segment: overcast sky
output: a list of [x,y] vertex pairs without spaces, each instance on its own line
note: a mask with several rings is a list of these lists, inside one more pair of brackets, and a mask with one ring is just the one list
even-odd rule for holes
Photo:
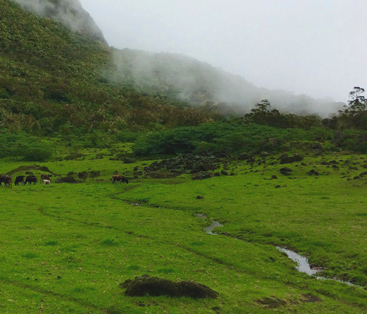
[[272,89],[282,89],[299,94],[306,94],[319,98],[331,98],[337,101],[347,101],[349,92],[356,86],[367,87],[367,0],[102,0],[79,0],[102,30],[106,39],[110,45],[119,48],[139,49],[154,52],[165,52],[180,53],[211,64],[231,73],[240,75],[257,86]]

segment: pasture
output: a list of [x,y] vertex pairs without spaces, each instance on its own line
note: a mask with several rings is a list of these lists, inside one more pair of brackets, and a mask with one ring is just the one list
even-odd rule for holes
[[[142,169],[153,161],[139,160],[126,164],[119,160],[112,160],[108,151],[88,150],[78,159],[62,159],[45,163],[36,163],[63,177],[73,174],[79,183],[56,183],[53,176],[51,186],[33,185],[0,188],[0,246],[0,313],[282,313],[365,313],[367,309],[367,290],[330,280],[319,280],[298,272],[293,262],[274,246],[284,246],[309,257],[311,264],[322,268],[322,276],[347,280],[367,288],[367,261],[366,236],[367,208],[365,199],[367,176],[362,175],[367,160],[367,156],[333,153],[323,156],[308,156],[301,162],[281,165],[276,161],[279,156],[257,157],[255,162],[229,160],[225,166],[234,176],[224,175],[203,180],[192,180],[189,173],[173,177],[152,178],[134,174],[134,167]],[[219,293],[219,298],[198,300],[188,298],[150,297],[127,297],[119,285],[125,281],[145,274],[177,281],[192,280],[208,286]],[[34,165],[23,161],[1,160],[0,173],[6,173],[19,167]],[[111,183],[113,172],[127,173],[129,184]],[[209,235],[203,231],[215,219],[224,225],[214,230],[219,235]],[[79,179],[77,174],[83,171],[100,175]],[[291,175],[282,175],[278,170],[285,166],[292,169]],[[307,174],[312,169],[317,169],[319,176]],[[331,161],[338,161],[338,169],[331,166]],[[43,171],[32,170],[37,177]],[[204,220],[197,214],[206,215]],[[25,171],[12,175],[23,175]],[[270,180],[273,175],[279,179]]]

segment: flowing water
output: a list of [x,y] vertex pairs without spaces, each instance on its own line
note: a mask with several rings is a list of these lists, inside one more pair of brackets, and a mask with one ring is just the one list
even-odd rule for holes
[[[297,263],[297,270],[300,272],[305,273],[312,276],[322,271],[322,268],[312,268],[308,261],[307,257],[302,256],[291,250],[279,247],[275,247],[280,251],[285,253],[291,259]],[[213,221],[211,226],[205,228],[204,230],[207,234],[214,235],[219,235],[216,233],[212,233],[212,229],[224,226],[217,221]],[[350,286],[355,286],[363,289],[365,288],[354,284],[350,282],[340,280],[332,278],[328,278],[317,276],[314,278],[321,280],[331,280],[339,282],[344,283]],[[207,219],[207,216],[202,214],[196,214],[196,216],[202,219]]]

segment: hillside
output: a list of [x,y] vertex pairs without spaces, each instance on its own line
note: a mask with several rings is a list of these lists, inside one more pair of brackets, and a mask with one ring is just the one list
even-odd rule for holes
[[[273,107],[285,112],[300,114],[318,113],[323,116],[340,108],[340,104],[321,102],[306,96],[297,96],[281,91],[271,91],[255,87],[244,79],[188,57],[165,53],[157,54],[126,49],[120,50],[106,46],[101,32],[87,13],[83,10],[78,1],[27,1],[15,0],[28,10],[26,12],[8,0],[1,0],[0,50],[0,98],[1,126],[13,132],[25,131],[36,135],[57,134],[82,134],[99,131],[108,134],[194,125],[222,118],[222,113],[240,115],[251,110],[258,101],[268,98]],[[38,14],[30,14],[29,9]]]
[[38,135],[55,134],[82,134],[99,131],[109,134],[115,134],[122,131],[135,131],[180,125],[195,125],[212,119],[209,114],[192,109],[178,102],[136,91],[130,84],[109,84],[103,76],[107,66],[112,61],[112,50],[101,42],[72,31],[63,25],[48,18],[43,18],[30,13],[8,0],[0,0],[1,11],[0,36],[0,99],[1,127],[14,132],[25,131]]
[[20,5],[27,10],[33,12],[42,17],[50,18],[59,22],[70,29],[88,37],[99,41],[107,45],[102,32],[87,12],[82,7],[79,0],[39,0],[35,1],[23,0],[12,0]]

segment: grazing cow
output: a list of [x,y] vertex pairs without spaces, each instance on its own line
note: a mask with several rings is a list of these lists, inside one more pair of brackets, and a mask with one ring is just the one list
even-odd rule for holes
[[37,177],[34,175],[31,175],[27,176],[24,184],[26,185],[28,182],[31,186],[31,182],[32,183],[35,185],[37,181]]
[[47,180],[51,181],[50,177],[53,175],[45,174],[41,174],[41,178],[40,183],[44,182],[43,181],[43,180]]
[[14,183],[16,186],[20,184],[18,183],[23,183],[23,185],[25,184],[24,180],[25,176],[17,176],[15,180],[15,183]]
[[7,186],[7,184],[10,189],[12,186],[12,177],[9,175],[5,175],[4,177],[3,175],[2,182],[4,182],[4,186]]
[[51,181],[46,179],[44,179],[43,182],[43,186],[47,185],[51,185]]
[[4,181],[3,182],[5,175],[1,174],[0,175],[0,186],[2,186],[2,184]]
[[121,183],[127,183],[128,185],[128,180],[125,176],[121,175],[113,175],[112,179],[112,183],[115,183],[117,181]]

